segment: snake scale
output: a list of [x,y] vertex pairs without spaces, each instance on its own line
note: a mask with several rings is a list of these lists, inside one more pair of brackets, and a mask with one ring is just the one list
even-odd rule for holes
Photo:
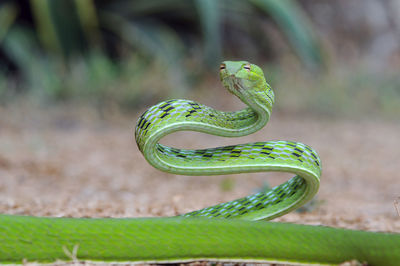
[[279,141],[259,142],[196,150],[177,149],[157,143],[162,137],[175,131],[188,130],[228,137],[244,136],[260,129],[268,122],[274,102],[274,93],[266,81],[262,70],[257,66],[244,61],[227,61],[221,64],[220,75],[223,85],[249,107],[233,112],[223,112],[189,100],[171,100],[162,102],[146,110],[137,121],[135,135],[139,149],[151,165],[165,172],[188,175],[215,175],[235,173],[278,171],[293,173],[295,176],[284,183],[270,190],[175,217],[157,218],[59,218],[5,215],[0,215],[0,263],[21,263],[29,261],[46,262],[71,259],[116,262],[177,262],[206,260],[269,262],[285,262],[299,264],[317,264],[332,265],[351,260],[366,262],[370,265],[400,265],[400,234],[370,232],[315,226],[257,221],[271,219],[291,211],[308,202],[318,190],[321,172],[321,162],[317,153],[310,146],[290,141]]

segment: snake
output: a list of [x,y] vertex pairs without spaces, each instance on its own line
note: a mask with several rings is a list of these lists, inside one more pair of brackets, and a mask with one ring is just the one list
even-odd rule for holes
[[292,141],[278,141],[258,142],[195,150],[174,148],[158,143],[162,137],[177,131],[196,131],[224,137],[237,137],[250,134],[264,127],[269,120],[275,99],[273,90],[267,81],[261,68],[246,61],[224,61],[220,67],[220,78],[225,88],[248,106],[244,109],[230,112],[220,111],[193,101],[177,99],[164,101],[151,107],[140,116],[135,126],[135,137],[138,148],[150,164],[159,170],[175,174],[190,175],[214,175],[272,171],[292,173],[294,177],[275,187],[242,198],[172,217],[128,218],[88,218],[42,217],[0,214],[0,263],[21,263],[32,262],[49,263],[59,261],[87,261],[149,263],[170,263],[196,261],[260,262],[304,264],[334,265],[353,260],[370,265],[400,265],[400,233],[375,232],[299,224],[266,221],[290,212],[310,201],[318,191],[322,169],[320,157],[314,149],[307,145]]

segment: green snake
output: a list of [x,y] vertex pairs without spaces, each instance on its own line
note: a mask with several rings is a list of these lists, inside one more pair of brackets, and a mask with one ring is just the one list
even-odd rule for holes
[[223,85],[249,107],[233,112],[223,112],[192,101],[184,100],[171,100],[162,102],[145,111],[137,122],[135,134],[139,149],[151,165],[165,172],[189,175],[215,175],[237,173],[276,171],[290,172],[296,175],[284,183],[270,190],[175,217],[157,218],[98,218],[58,218],[6,215],[0,215],[0,263],[20,263],[28,261],[49,262],[74,259],[81,260],[125,262],[179,262],[200,260],[225,261],[281,262],[301,264],[337,264],[350,260],[356,260],[374,265],[400,265],[400,234],[357,231],[325,227],[260,221],[253,220],[268,220],[294,210],[313,198],[318,189],[321,172],[321,162],[316,152],[310,146],[290,141],[279,141],[259,142],[213,148],[194,150],[172,148],[158,143],[162,137],[175,131],[188,130],[229,137],[243,136],[259,130],[268,122],[274,102],[274,93],[266,81],[263,72],[258,66],[242,61],[234,62],[228,61],[221,64],[220,75]]

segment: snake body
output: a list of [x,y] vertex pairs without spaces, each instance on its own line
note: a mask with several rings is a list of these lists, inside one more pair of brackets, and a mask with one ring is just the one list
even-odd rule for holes
[[380,233],[291,224],[254,221],[271,219],[296,209],[311,199],[318,190],[321,172],[321,162],[317,153],[311,147],[297,142],[285,141],[258,142],[221,147],[196,150],[177,149],[160,144],[159,140],[166,135],[176,131],[189,130],[227,137],[243,136],[259,130],[268,122],[274,101],[273,91],[266,81],[262,70],[257,66],[244,61],[226,61],[221,66],[220,75],[222,82],[227,89],[249,106],[245,109],[234,112],[223,112],[192,101],[184,100],[171,100],[162,102],[146,110],[137,122],[135,136],[139,149],[151,165],[165,172],[189,175],[212,175],[253,172],[280,171],[294,173],[294,177],[273,189],[175,217],[161,218],[92,219],[80,218],[56,218],[4,215],[0,215],[0,263],[15,263],[29,261],[48,262],[73,259],[107,261],[154,262],[177,262],[207,259],[208,260],[290,262],[298,264],[336,264],[349,260],[367,261],[371,265],[400,265],[400,234]]

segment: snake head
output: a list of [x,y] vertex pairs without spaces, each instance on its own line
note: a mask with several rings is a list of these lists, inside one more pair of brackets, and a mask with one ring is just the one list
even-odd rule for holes
[[274,94],[272,89],[266,81],[264,74],[261,68],[254,64],[252,64],[246,61],[224,61],[220,66],[220,77],[223,84],[229,91],[238,97],[247,104],[254,107],[254,105],[261,106],[267,106],[268,109],[271,109],[274,102]]

